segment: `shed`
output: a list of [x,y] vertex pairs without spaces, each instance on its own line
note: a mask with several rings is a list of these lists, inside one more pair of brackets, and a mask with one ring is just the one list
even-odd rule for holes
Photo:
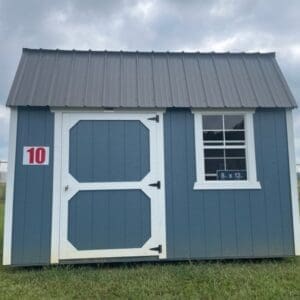
[[16,266],[44,265],[70,263],[138,261],[158,261],[287,257],[300,254],[300,229],[292,116],[296,103],[276,61],[274,53],[196,53],[39,50],[24,49],[7,102],[11,111],[7,191],[5,207],[4,264]]

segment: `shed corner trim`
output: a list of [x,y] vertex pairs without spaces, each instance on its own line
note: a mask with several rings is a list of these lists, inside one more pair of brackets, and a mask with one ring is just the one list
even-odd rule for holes
[[7,179],[5,205],[4,231],[3,250],[3,265],[11,265],[11,258],[12,240],[13,218],[13,201],[14,189],[15,167],[16,151],[17,129],[17,123],[18,113],[17,108],[12,108],[11,106],[10,111],[10,116],[9,139],[9,143],[8,166],[8,175]]
[[294,237],[294,243],[295,255],[298,256],[300,255],[300,218],[299,207],[298,196],[297,185],[296,166],[295,149],[294,140],[294,136],[293,119],[292,110],[288,109],[290,110],[286,110],[287,135],[288,143],[289,161],[290,179],[291,197],[293,225]]

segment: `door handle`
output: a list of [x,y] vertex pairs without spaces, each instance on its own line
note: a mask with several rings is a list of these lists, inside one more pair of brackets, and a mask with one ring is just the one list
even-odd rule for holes
[[64,191],[68,191],[69,187],[69,185],[67,185],[64,187]]
[[153,187],[157,187],[159,190],[161,187],[161,183],[162,182],[158,181],[155,183],[149,184],[149,186]]

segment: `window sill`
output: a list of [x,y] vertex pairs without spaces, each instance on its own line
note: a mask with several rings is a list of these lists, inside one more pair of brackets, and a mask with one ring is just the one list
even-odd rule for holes
[[260,182],[247,182],[227,181],[218,181],[216,182],[195,182],[193,189],[196,190],[232,190],[251,189],[261,189],[261,185]]

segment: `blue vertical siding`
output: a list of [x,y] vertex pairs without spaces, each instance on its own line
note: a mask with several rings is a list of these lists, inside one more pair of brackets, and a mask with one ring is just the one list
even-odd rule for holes
[[[265,109],[257,110],[254,116],[255,141],[258,179],[262,186],[262,190],[192,190],[196,178],[194,124],[193,114],[187,109],[170,109],[165,113],[164,124],[167,242],[168,259],[246,258],[285,256],[294,254],[289,174],[288,149],[285,114],[284,110]],[[12,265],[33,265],[50,264],[51,219],[53,170],[53,140],[54,120],[53,115],[47,108],[18,108],[18,115],[13,217],[12,248]],[[102,196],[98,191],[83,200],[88,204],[82,207],[81,198],[71,203],[70,210],[73,217],[70,221],[69,239],[80,249],[113,248],[138,246],[146,240],[150,233],[149,201],[141,201],[142,195],[131,195],[132,191],[126,197],[124,192],[111,202],[108,211],[108,200],[98,201]],[[89,156],[89,165],[85,169],[77,165],[76,161],[80,151],[74,146],[83,144],[78,142],[79,133],[74,130],[71,138],[72,150],[70,156],[73,173],[79,175],[79,170],[83,170],[86,177],[97,176],[103,180],[118,180],[120,175],[124,181],[143,177],[149,168],[149,162],[141,153],[148,155],[148,143],[143,140],[148,134],[143,127],[138,129],[135,123],[130,123],[121,130],[122,134],[111,136],[111,145],[117,147],[112,152],[101,148],[100,142],[107,134],[103,127],[104,123],[93,124],[92,146],[105,155],[119,154],[120,149],[127,154],[128,167],[118,164],[116,168],[124,168],[113,174],[112,165],[105,165],[109,160],[101,161],[104,165],[95,169],[97,157]],[[45,145],[50,147],[50,162],[48,166],[22,166],[23,146]],[[111,235],[105,228],[110,227]],[[121,143],[121,147],[117,146],[116,142]],[[136,170],[128,173],[128,169]]]
[[258,180],[262,186],[262,190],[217,190],[213,191],[193,190],[193,185],[196,179],[195,164],[194,119],[190,110],[183,109],[175,109],[166,111],[164,120],[165,152],[167,227],[167,251],[169,259],[206,258],[272,257],[294,255],[289,175],[288,148],[286,129],[285,110],[264,109],[256,111],[254,118],[254,124]]
[[[52,200],[53,164],[53,143],[54,121],[53,115],[47,108],[18,108],[17,140],[15,173],[14,192],[13,215],[12,246],[12,265],[21,265],[48,264],[50,260],[51,220]],[[49,166],[27,166],[22,164],[24,146],[42,146],[50,146]]]

